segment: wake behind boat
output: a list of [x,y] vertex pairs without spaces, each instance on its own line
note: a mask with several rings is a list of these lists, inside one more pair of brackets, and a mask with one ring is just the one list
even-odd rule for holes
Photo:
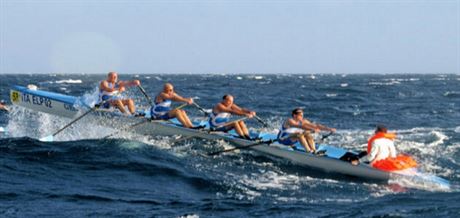
[[[157,136],[166,136],[179,135],[185,138],[200,138],[210,140],[225,140],[239,147],[246,147],[252,150],[273,156],[285,159],[301,166],[317,169],[327,172],[330,172],[353,176],[365,179],[387,181],[395,177],[402,177],[413,180],[416,179],[424,183],[439,185],[444,188],[449,188],[450,185],[448,181],[438,177],[424,174],[414,170],[409,172],[392,172],[392,173],[374,168],[367,164],[363,163],[357,165],[353,165],[340,159],[348,153],[356,154],[357,153],[329,145],[319,145],[317,150],[323,152],[324,156],[319,156],[305,152],[304,148],[297,143],[293,148],[276,143],[267,143],[276,140],[276,135],[269,133],[252,133],[250,134],[262,138],[257,142],[240,138],[236,136],[233,131],[227,133],[210,131],[208,124],[204,129],[192,129],[183,127],[175,120],[167,121],[155,120],[150,122],[150,111],[144,111],[145,117],[126,116],[116,112],[104,110],[96,110],[88,115],[99,124],[103,125],[131,131],[138,134]],[[40,90],[31,89],[20,86],[13,86],[10,92],[11,102],[16,105],[32,110],[63,117],[74,118],[90,108],[81,98]],[[126,126],[132,126],[128,130]]]

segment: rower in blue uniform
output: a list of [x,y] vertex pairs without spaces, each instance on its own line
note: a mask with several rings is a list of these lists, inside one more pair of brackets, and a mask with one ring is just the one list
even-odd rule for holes
[[9,110],[7,106],[6,107],[6,102],[4,100],[0,100],[0,111],[4,111],[9,112]]
[[212,113],[210,119],[210,126],[212,130],[218,131],[222,131],[226,132],[235,129],[236,133],[242,138],[247,139],[251,139],[247,128],[243,120],[236,121],[231,123],[230,118],[231,114],[234,114],[251,118],[255,116],[257,112],[240,107],[234,103],[234,97],[228,94],[223,96],[223,100],[219,103],[212,109]]
[[315,142],[313,137],[310,133],[310,131],[314,131],[316,133],[322,131],[320,130],[335,132],[336,129],[313,123],[303,117],[303,111],[301,108],[297,108],[292,111],[292,117],[286,120],[282,125],[277,137],[279,143],[286,145],[293,146],[296,142],[300,141],[300,144],[304,147],[306,152],[315,153],[316,149]]
[[195,128],[184,110],[178,108],[174,109],[171,109],[171,105],[172,101],[184,102],[189,105],[194,103],[193,98],[185,98],[175,93],[173,85],[170,83],[166,83],[163,88],[163,91],[158,94],[155,98],[154,102],[154,106],[152,106],[151,111],[152,119],[161,120],[166,120],[170,119],[175,118],[185,127],[190,128]]
[[[101,81],[99,87],[99,103],[103,102],[102,107],[107,109],[113,106],[119,109],[121,113],[131,114],[135,114],[135,108],[134,101],[129,98],[122,98],[117,95],[126,90],[126,87],[135,86],[140,86],[140,80],[124,81],[118,81],[118,76],[116,72],[109,72],[106,80]],[[128,106],[129,113],[126,111],[125,106]]]

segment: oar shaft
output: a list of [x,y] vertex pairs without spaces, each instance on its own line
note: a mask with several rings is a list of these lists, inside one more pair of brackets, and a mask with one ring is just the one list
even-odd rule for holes
[[232,124],[238,122],[243,121],[247,119],[248,119],[248,117],[244,117],[233,121],[230,121],[220,126],[217,127],[224,127]]
[[176,110],[181,109],[187,106],[188,104],[189,103],[184,103],[186,104],[183,104],[171,110]]
[[208,113],[210,112],[208,112],[203,108],[199,105],[197,103],[193,102],[193,105],[196,107],[206,115],[210,114]]
[[255,115],[254,117],[255,119],[266,127],[268,127],[268,124],[263,121],[259,116]]
[[236,147],[219,151],[209,153],[206,155],[210,156],[218,154],[232,151],[240,149],[244,149],[260,145],[265,144],[270,144],[278,140],[277,139],[273,140],[263,141],[247,145],[243,146]]
[[149,95],[147,94],[144,88],[140,85],[138,87],[139,89],[142,93],[147,99],[150,105],[153,106],[153,102]]
[[95,110],[97,108],[95,107],[92,108],[80,116],[69,123],[57,131],[53,134],[52,133],[53,138],[55,136],[70,126],[74,123],[78,121],[88,114]]

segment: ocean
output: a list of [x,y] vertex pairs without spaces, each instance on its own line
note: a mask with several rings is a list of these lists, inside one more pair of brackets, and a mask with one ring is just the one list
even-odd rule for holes
[[[233,94],[238,105],[255,110],[270,126],[265,128],[252,119],[247,122],[249,129],[275,132],[296,106],[304,108],[306,119],[336,128],[337,132],[327,139],[328,144],[359,151],[365,150],[367,141],[377,124],[382,124],[397,133],[396,150],[411,155],[418,161],[420,169],[451,181],[451,188],[447,190],[428,185],[420,185],[398,180],[382,183],[301,167],[285,160],[246,150],[231,152],[212,157],[206,157],[199,154],[231,147],[227,142],[193,139],[178,141],[176,137],[153,137],[124,132],[111,139],[100,139],[116,130],[98,125],[84,118],[61,133],[55,142],[42,142],[37,139],[50,134],[72,120],[12,106],[10,113],[0,112],[0,124],[6,131],[0,133],[0,217],[460,217],[460,75],[450,74],[399,74],[377,75],[370,74],[240,75],[181,75],[155,74],[126,75],[120,74],[120,79],[139,79],[151,97],[160,91],[164,82],[172,82],[180,96],[197,97],[195,101],[205,108],[210,108],[226,94]],[[76,96],[90,96],[95,94],[98,82],[104,79],[105,75],[69,74],[63,75],[56,74],[42,75],[25,74],[21,75],[0,75],[0,98],[9,101],[9,88],[14,85],[36,84],[40,89]],[[126,94],[134,98],[139,108],[146,108],[148,103],[138,89],[130,88]],[[187,112],[194,118],[204,119],[202,114],[193,107],[186,107]]]

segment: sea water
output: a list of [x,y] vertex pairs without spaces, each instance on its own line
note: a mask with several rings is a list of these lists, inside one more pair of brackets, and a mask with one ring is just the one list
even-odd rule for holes
[[[421,170],[448,180],[453,184],[448,190],[429,185],[409,186],[406,181],[393,181],[381,183],[300,167],[287,161],[251,151],[235,151],[212,157],[205,157],[200,154],[232,147],[226,142],[191,139],[182,141],[175,137],[161,137],[143,136],[130,133],[121,133],[110,139],[100,139],[116,130],[100,126],[85,118],[61,133],[56,142],[41,142],[36,139],[50,134],[72,120],[32,111],[13,106],[10,113],[0,112],[0,126],[8,130],[7,134],[0,133],[0,217],[7,217],[205,217],[435,217],[460,217],[460,75],[356,75],[352,74],[298,75],[283,74],[275,75],[121,75],[119,79],[139,79],[150,96],[154,97],[166,82],[173,83],[178,94],[187,97],[197,97],[196,102],[205,108],[210,108],[226,94],[234,95],[236,104],[254,110],[270,127],[264,127],[250,119],[247,124],[253,130],[261,130],[274,133],[295,107],[303,107],[306,119],[335,128],[339,131],[326,139],[328,144],[358,151],[365,150],[367,141],[377,124],[384,124],[397,134],[396,147],[399,152],[412,155],[419,163]],[[34,84],[40,89],[76,96],[94,97],[95,88],[106,75],[0,75],[0,98],[8,100],[10,86]],[[148,103],[138,89],[130,88],[126,94],[133,98],[139,108],[148,108]],[[207,119],[195,108],[187,106],[186,111],[196,119]]]

